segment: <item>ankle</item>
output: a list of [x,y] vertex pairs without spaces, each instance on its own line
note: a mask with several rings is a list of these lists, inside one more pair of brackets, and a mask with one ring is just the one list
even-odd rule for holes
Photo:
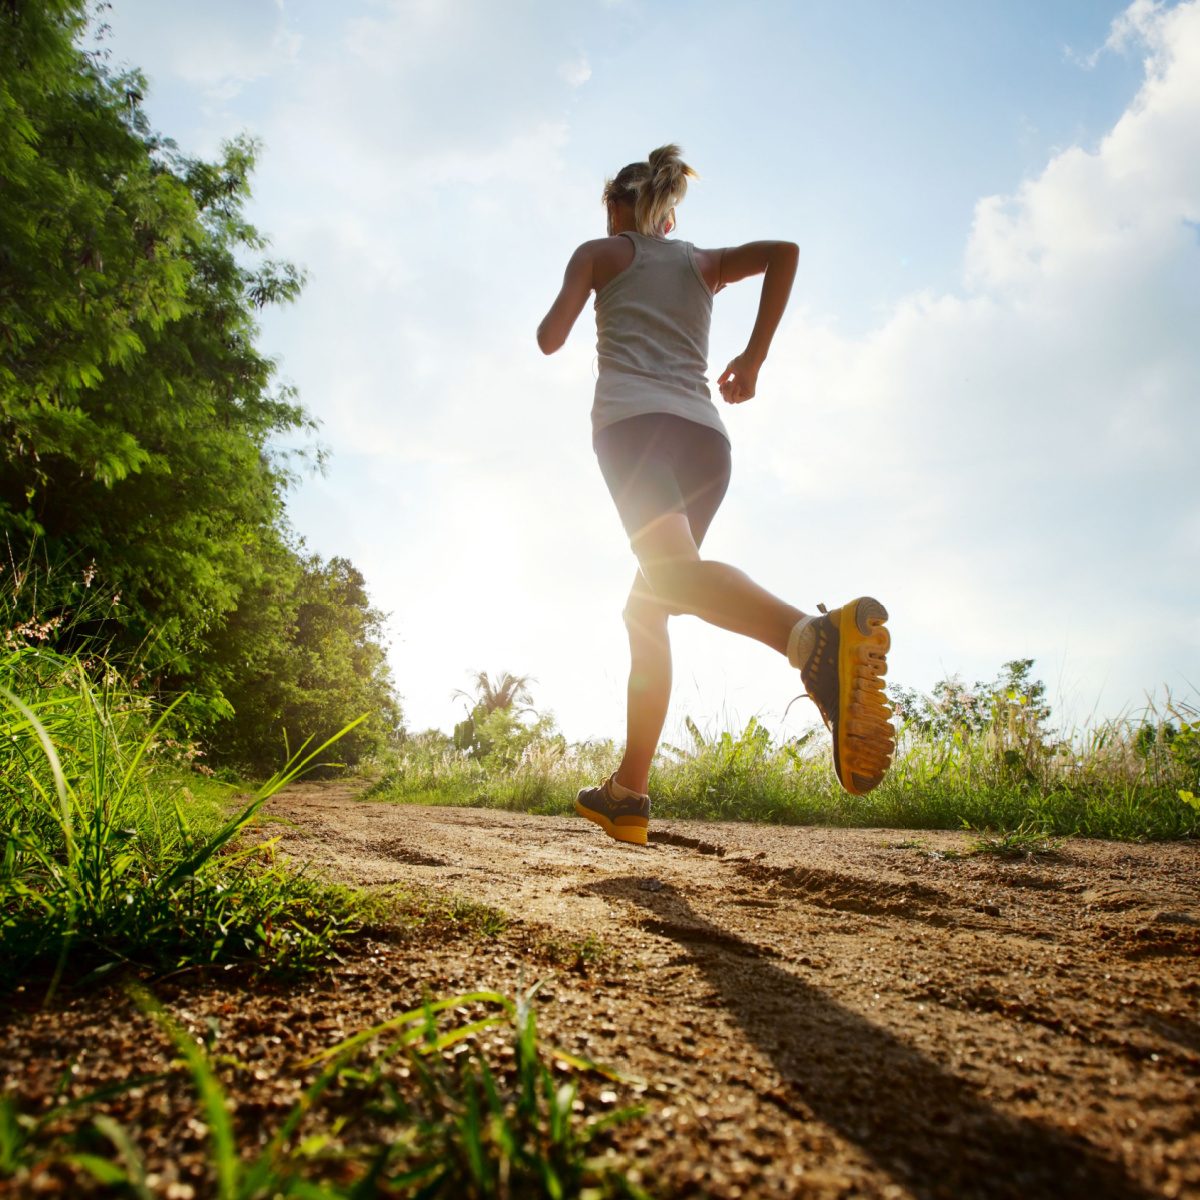
[[812,624],[818,617],[805,615],[797,622],[789,633],[786,652],[789,663],[796,668],[802,668],[807,664],[815,643],[815,630]]
[[623,774],[622,769],[618,768],[611,781],[611,786],[615,799],[625,799],[632,795],[644,797],[648,795],[648,776],[637,776],[630,772]]

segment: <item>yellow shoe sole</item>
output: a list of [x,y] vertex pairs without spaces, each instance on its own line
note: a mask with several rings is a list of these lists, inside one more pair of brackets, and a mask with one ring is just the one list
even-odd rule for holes
[[612,820],[582,805],[576,799],[575,808],[578,814],[598,825],[613,839],[631,844],[646,845],[648,841],[648,819],[643,817],[629,816],[621,816]]
[[891,711],[886,704],[882,679],[887,670],[886,658],[890,645],[890,635],[885,626],[888,615],[884,605],[871,597],[862,597],[843,605],[837,614],[829,614],[838,623],[839,643],[838,681],[839,685],[838,757],[842,786],[851,794],[862,795],[877,787],[884,777],[895,748],[894,729],[890,723]]

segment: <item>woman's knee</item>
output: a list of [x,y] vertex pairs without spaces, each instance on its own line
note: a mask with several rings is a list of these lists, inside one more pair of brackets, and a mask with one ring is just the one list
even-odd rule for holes
[[675,561],[642,565],[642,570],[659,605],[665,609],[673,609],[677,612],[690,610],[704,565],[699,561]]
[[668,612],[651,594],[635,592],[630,597],[622,614],[629,636],[631,644],[635,651],[642,645],[649,644],[655,646],[666,644]]

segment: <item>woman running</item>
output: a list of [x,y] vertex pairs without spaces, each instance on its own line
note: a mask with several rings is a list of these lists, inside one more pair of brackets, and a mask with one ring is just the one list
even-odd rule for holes
[[755,396],[757,377],[789,298],[799,251],[791,242],[763,241],[708,251],[666,236],[676,228],[675,209],[696,173],[681,160],[678,146],[666,145],[621,170],[603,189],[608,236],[581,244],[568,263],[561,291],[537,330],[538,345],[546,355],[561,349],[590,294],[594,291],[599,369],[592,414],[594,450],[639,565],[624,613],[631,649],[625,752],[617,771],[600,785],[580,790],[575,808],[617,840],[645,844],[650,811],[649,772],[668,710],[672,676],[667,617],[686,613],[764,643],[787,656],[832,734],[834,768],[844,789],[860,795],[880,784],[895,747],[882,687],[890,641],[883,604],[865,596],[811,616],[768,593],[731,565],[700,558],[699,548],[729,485],[731,460],[728,435],[710,394],[706,376],[712,297],[727,285],[752,276],[765,275],[757,317],[746,350],[731,361],[717,381],[724,402],[739,405]]

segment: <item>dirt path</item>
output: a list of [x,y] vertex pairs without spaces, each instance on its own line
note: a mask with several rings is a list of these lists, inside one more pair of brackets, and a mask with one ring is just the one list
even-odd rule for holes
[[512,990],[532,929],[545,939],[578,943],[592,934],[616,952],[584,976],[568,972],[556,979],[543,1006],[542,1029],[648,1081],[651,1116],[624,1146],[652,1163],[669,1193],[723,1196],[793,1195],[1087,1197],[1200,1196],[1200,854],[1194,844],[1144,846],[1072,840],[1056,858],[1014,862],[944,856],[965,844],[958,835],[659,822],[647,849],[620,846],[580,819],[363,802],[350,784],[296,785],[271,803],[270,812],[295,824],[283,829],[283,848],[363,885],[416,881],[498,905],[515,918],[526,939],[428,955],[395,992],[395,1005],[410,1004],[419,989],[488,984]]

